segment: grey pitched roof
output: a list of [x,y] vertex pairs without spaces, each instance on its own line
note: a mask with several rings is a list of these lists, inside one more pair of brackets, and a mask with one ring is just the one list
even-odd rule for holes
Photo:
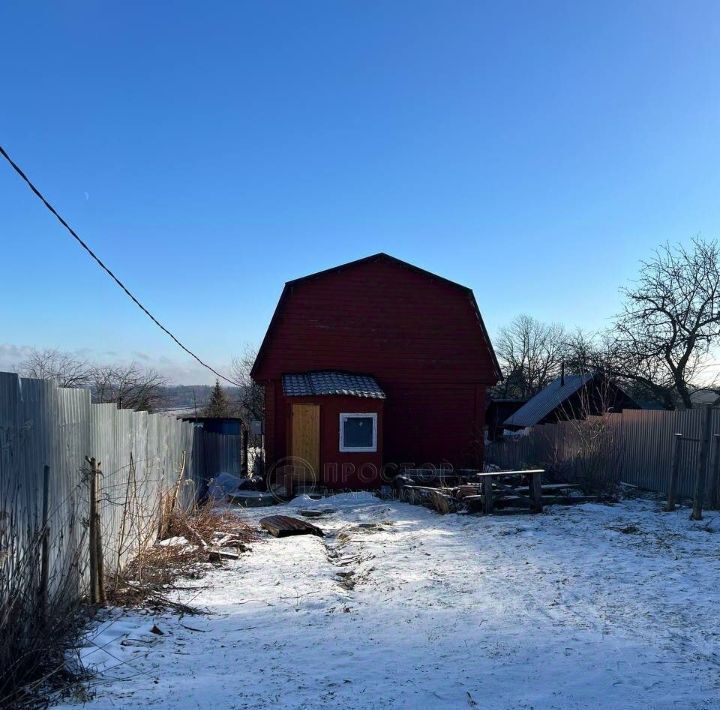
[[532,398],[512,415],[504,421],[503,425],[521,427],[534,426],[559,406],[569,397],[574,394],[585,384],[594,378],[594,374],[587,373],[580,375],[565,375],[563,384],[559,377]]
[[332,371],[316,371],[296,374],[286,374],[282,376],[283,392],[287,396],[342,395],[383,399],[387,396],[372,376]]

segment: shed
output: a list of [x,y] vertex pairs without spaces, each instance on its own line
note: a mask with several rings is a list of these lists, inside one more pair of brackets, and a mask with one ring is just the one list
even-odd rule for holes
[[201,426],[207,432],[228,435],[235,435],[239,436],[243,433],[244,427],[242,419],[238,417],[214,417],[183,415],[179,415],[178,419]]
[[555,421],[581,418],[587,415],[597,415],[609,410],[640,409],[639,405],[614,382],[600,372],[562,375],[534,396],[504,421],[503,428],[515,430]]
[[382,253],[286,283],[251,373],[254,380],[265,387],[265,429],[266,463],[272,469],[289,463],[299,478],[333,488],[375,488],[402,468],[426,465],[468,467],[481,465],[486,392],[500,377],[498,364],[471,289]]
[[528,401],[527,399],[505,398],[496,398],[490,399],[486,409],[486,415],[487,437],[489,441],[494,441],[502,438],[502,435],[505,421]]
[[203,453],[204,459],[204,467],[210,477],[220,473],[229,473],[233,475],[244,476],[248,474],[248,430],[240,417],[214,417],[181,415],[177,418],[185,422],[193,423],[197,427],[202,428],[206,434],[205,441],[214,443]]

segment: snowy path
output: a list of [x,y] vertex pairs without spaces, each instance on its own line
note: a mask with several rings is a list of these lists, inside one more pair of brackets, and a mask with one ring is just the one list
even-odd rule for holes
[[[317,522],[329,533],[327,537],[267,538],[253,545],[252,553],[193,584],[209,588],[179,594],[178,599],[206,607],[211,614],[184,618],[124,613],[96,631],[95,644],[105,647],[86,658],[103,669],[89,707],[246,708],[591,708],[720,708],[720,517],[710,512],[703,523],[689,522],[686,509],[674,514],[659,514],[655,502],[638,500],[611,507],[595,505],[549,509],[545,515],[521,517],[440,516],[426,509],[357,494],[338,496],[312,505],[337,508],[336,513]],[[243,514],[253,522],[269,512],[264,509]],[[154,622],[166,633],[160,637],[148,632]]]

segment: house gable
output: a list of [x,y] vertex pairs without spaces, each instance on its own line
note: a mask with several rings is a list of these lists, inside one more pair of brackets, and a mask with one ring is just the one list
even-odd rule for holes
[[500,378],[498,364],[473,294],[470,289],[382,253],[288,282],[285,286],[253,368],[252,377],[260,382],[275,379],[284,373],[323,369],[365,372],[400,381],[421,379],[431,382],[474,382],[491,385]]

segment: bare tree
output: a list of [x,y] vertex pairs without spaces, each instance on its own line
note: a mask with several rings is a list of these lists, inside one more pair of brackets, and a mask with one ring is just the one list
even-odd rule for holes
[[570,444],[562,437],[557,437],[558,444],[553,450],[553,469],[565,479],[580,483],[586,493],[597,494],[607,498],[616,498],[622,473],[618,430],[614,423],[612,409],[616,401],[616,393],[609,378],[601,377],[581,388],[572,404],[564,403],[561,409],[567,428],[571,433]]
[[132,409],[142,411],[154,411],[160,406],[163,396],[163,388],[167,383],[167,379],[154,370],[144,368],[135,363],[127,365],[94,365],[70,354],[53,349],[33,350],[30,355],[19,367],[20,374],[25,377],[54,380],[60,387],[73,388],[87,387],[92,391],[93,402],[104,403],[115,403],[120,408]]
[[93,367],[91,380],[94,402],[115,403],[120,408],[141,411],[156,411],[162,402],[163,394],[162,389],[167,383],[167,379],[156,371],[152,369],[145,369],[134,363],[127,365],[110,365]]
[[543,323],[531,316],[523,314],[516,317],[510,325],[501,329],[495,344],[495,349],[502,367],[504,379],[497,390],[501,395],[507,397],[528,398],[540,391],[559,375],[565,351],[566,331],[562,325]]
[[625,300],[621,313],[617,316],[612,333],[613,340],[611,367],[622,377],[640,383],[667,401],[675,397],[683,408],[692,408],[693,404],[690,396],[711,347],[720,336],[720,245],[716,240],[708,241],[695,237],[690,247],[663,245],[651,259],[642,262],[638,280],[631,286],[622,290]]
[[241,356],[233,358],[232,367],[233,378],[239,387],[239,415],[245,424],[249,429],[251,420],[262,420],[264,416],[264,388],[252,380],[250,374],[257,355],[257,349],[247,344]]
[[62,352],[56,349],[33,349],[27,359],[20,364],[18,370],[21,376],[29,378],[54,380],[61,387],[76,388],[89,386],[91,382],[92,367],[88,362],[69,353]]
[[598,339],[597,335],[592,332],[579,328],[566,334],[562,344],[562,357],[567,372],[578,374],[593,372],[604,369],[604,343]]
[[578,329],[566,339],[564,347],[564,361],[567,372],[574,373],[603,373],[618,385],[633,399],[638,403],[654,400],[660,403],[667,409],[675,409],[677,402],[677,396],[667,369],[657,360],[648,360],[640,361],[621,347],[614,332],[610,330],[598,333],[594,333]]

